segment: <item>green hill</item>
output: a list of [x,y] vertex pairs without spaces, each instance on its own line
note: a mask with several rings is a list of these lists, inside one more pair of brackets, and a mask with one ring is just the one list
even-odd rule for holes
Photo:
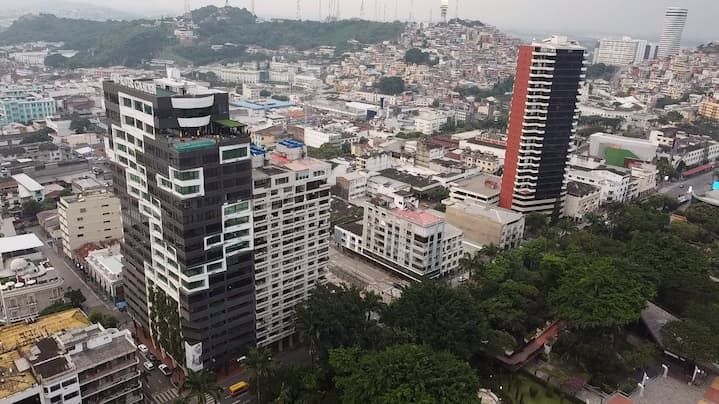
[[[358,20],[326,22],[280,20],[268,22],[258,22],[255,16],[244,8],[207,6],[193,11],[193,20],[198,26],[197,32],[199,39],[194,46],[181,46],[173,34],[173,24],[160,24],[147,20],[98,22],[89,20],[60,18],[49,14],[25,16],[17,20],[7,29],[0,33],[0,44],[7,45],[35,41],[64,41],[67,48],[79,50],[79,54],[65,62],[66,66],[75,67],[121,65],[134,66],[160,55],[176,55],[195,64],[204,64],[222,61],[244,61],[246,45],[255,45],[270,49],[276,49],[282,46],[290,46],[303,50],[325,45],[334,46],[346,46],[348,41],[355,40],[361,43],[376,43],[395,39],[404,29],[403,23],[383,23]],[[233,42],[236,46],[214,51],[208,46]]]

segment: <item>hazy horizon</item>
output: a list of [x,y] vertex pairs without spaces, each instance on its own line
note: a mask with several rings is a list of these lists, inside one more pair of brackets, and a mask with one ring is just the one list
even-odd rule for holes
[[[719,32],[715,27],[716,17],[719,13],[719,0],[603,0],[600,7],[571,0],[551,0],[540,3],[528,0],[450,0],[448,15],[451,19],[458,14],[460,18],[477,19],[504,29],[528,33],[539,33],[544,32],[615,36],[629,35],[652,40],[659,38],[662,27],[664,9],[669,6],[678,6],[688,8],[689,14],[683,37],[689,41],[707,41],[719,39]],[[407,20],[410,15],[410,5],[413,4],[412,13],[414,21],[428,21],[431,13],[434,21],[440,20],[439,0],[364,0],[364,18],[375,20]],[[88,3],[99,6],[109,7],[128,12],[148,13],[168,15],[180,15],[184,8],[184,0],[71,0],[77,3]],[[261,17],[274,17],[295,18],[297,0],[255,0],[255,11]],[[316,20],[320,18],[320,3],[323,7],[322,18],[326,17],[329,0],[301,0],[301,18]],[[340,14],[342,18],[359,17],[361,0],[340,0]],[[192,9],[207,5],[224,6],[225,0],[189,0]],[[251,0],[229,0],[231,6],[250,8]],[[0,0],[0,6],[18,7],[18,3],[8,0]]]

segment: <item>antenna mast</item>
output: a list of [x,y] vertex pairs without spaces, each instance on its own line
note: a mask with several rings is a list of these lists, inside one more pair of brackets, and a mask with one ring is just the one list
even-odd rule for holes
[[296,3],[296,18],[299,22],[301,19],[301,0],[297,0]]

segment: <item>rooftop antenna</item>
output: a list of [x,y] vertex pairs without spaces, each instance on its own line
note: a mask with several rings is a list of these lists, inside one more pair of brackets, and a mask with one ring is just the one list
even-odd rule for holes
[[296,19],[299,21],[301,21],[301,0],[297,0],[296,5]]
[[460,1],[459,0],[455,0],[455,19],[459,19],[459,5]]
[[360,6],[359,17],[361,20],[364,19],[365,7],[365,1],[363,0],[361,0]]

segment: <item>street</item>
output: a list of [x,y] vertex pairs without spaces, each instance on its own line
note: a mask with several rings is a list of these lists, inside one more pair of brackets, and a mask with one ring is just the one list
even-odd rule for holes
[[709,172],[681,181],[670,183],[664,183],[658,190],[659,193],[675,198],[679,197],[681,195],[685,195],[689,198],[692,196],[688,194],[690,187],[694,190],[693,191],[700,194],[710,190],[714,170],[709,171]]

